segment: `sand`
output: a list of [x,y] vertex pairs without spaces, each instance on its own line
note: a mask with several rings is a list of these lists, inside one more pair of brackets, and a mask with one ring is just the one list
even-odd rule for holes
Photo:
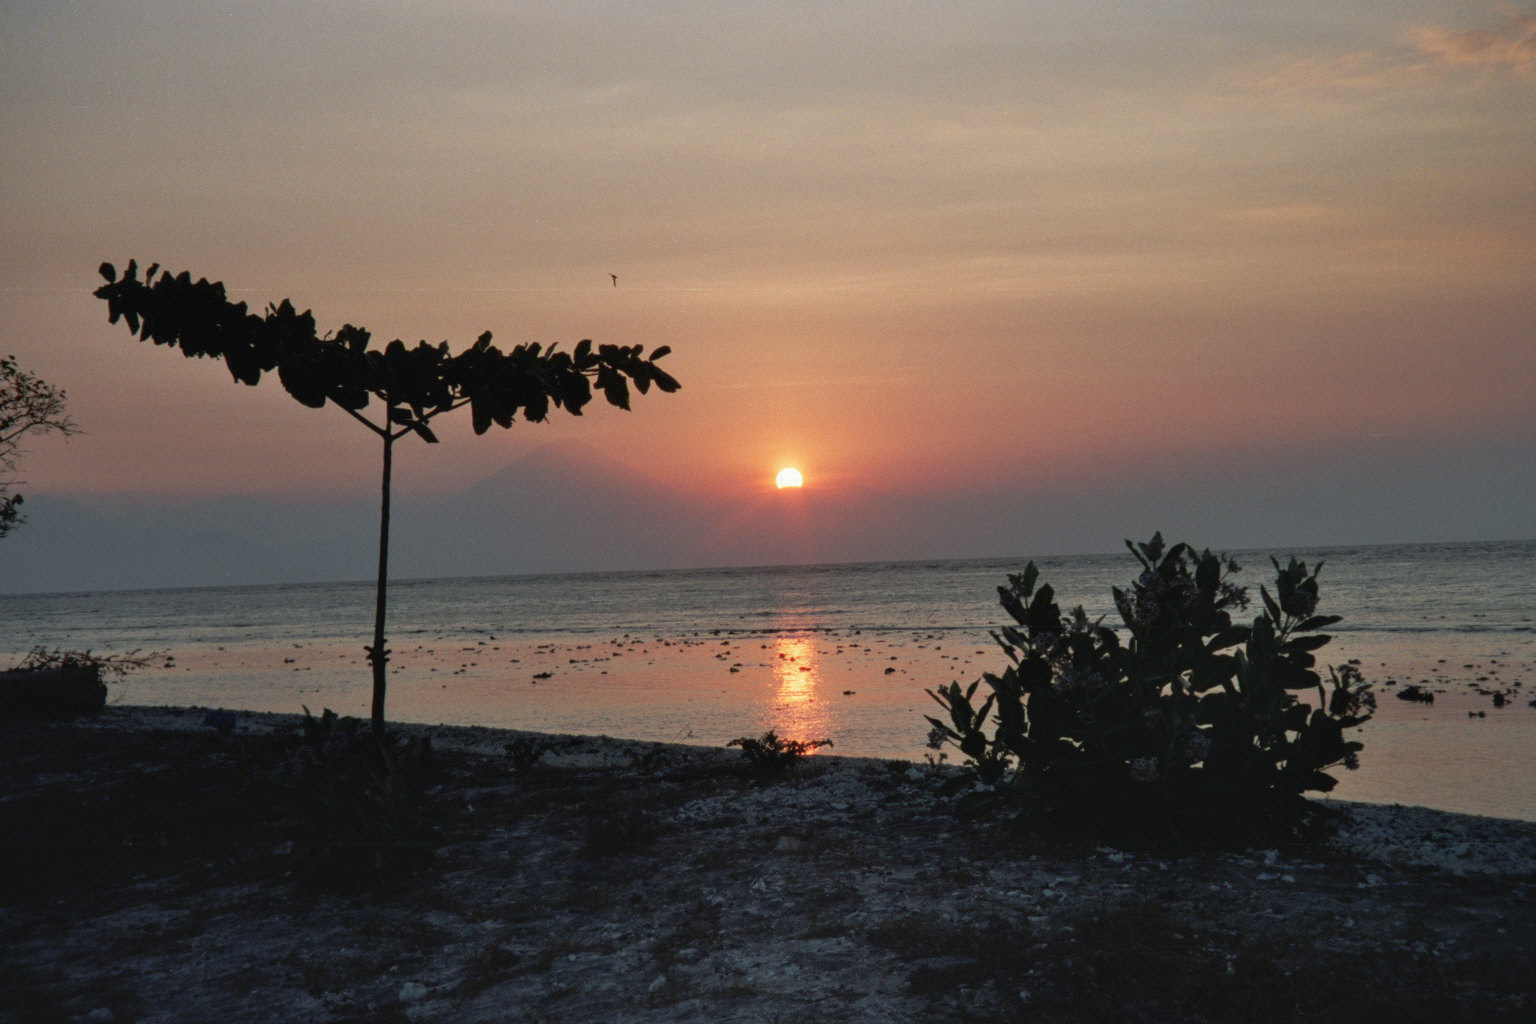
[[781,776],[754,776],[737,751],[574,736],[540,737],[550,749],[530,770],[515,772],[505,748],[524,734],[472,728],[431,728],[442,779],[430,797],[444,817],[435,861],[421,877],[384,892],[309,892],[293,872],[294,847],[271,795],[273,752],[292,747],[293,716],[243,714],[229,737],[203,726],[203,710],[115,707],[81,724],[0,723],[8,754],[0,799],[6,886],[0,894],[0,1021],[583,1021],[1372,1020],[1527,1020],[1536,1009],[1528,965],[1536,960],[1536,824],[1404,808],[1338,803],[1343,825],[1330,842],[1195,856],[1039,841],[996,825],[958,822],[934,796],[935,772],[924,765],[817,755]]

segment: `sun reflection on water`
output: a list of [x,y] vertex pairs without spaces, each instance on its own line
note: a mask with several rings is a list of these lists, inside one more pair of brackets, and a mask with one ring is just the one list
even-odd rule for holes
[[776,686],[774,706],[770,724],[783,738],[805,740],[823,739],[829,737],[831,724],[826,701],[821,692],[821,679],[816,648],[813,639],[805,635],[780,634],[775,637],[774,668]]

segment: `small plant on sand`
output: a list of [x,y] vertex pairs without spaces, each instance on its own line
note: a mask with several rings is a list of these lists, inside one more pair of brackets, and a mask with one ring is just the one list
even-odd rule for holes
[[538,736],[520,736],[512,739],[503,746],[515,774],[524,774],[530,771],[550,748],[548,741]]
[[[929,692],[947,714],[930,718],[930,747],[954,746],[966,756],[963,769],[945,784],[965,814],[1007,806],[1037,823],[1079,834],[1124,840],[1172,839],[1177,843],[1242,842],[1292,833],[1309,817],[1304,792],[1329,792],[1337,781],[1327,772],[1340,765],[1354,769],[1361,745],[1344,734],[1369,719],[1376,703],[1354,663],[1318,673],[1314,653],[1331,639],[1320,631],[1340,618],[1318,615],[1318,572],[1293,559],[1284,567],[1275,559],[1274,593],[1261,586],[1261,612],[1249,625],[1233,620],[1249,603],[1247,593],[1232,582],[1237,564],[1181,543],[1168,549],[1158,534],[1147,544],[1126,543],[1143,568],[1128,590],[1112,589],[1120,629],[1089,619],[1080,606],[1064,615],[1032,562],[999,591],[1002,606],[1016,623],[993,633],[1010,664],[963,689],[957,682]],[[989,692],[976,704],[982,683]]]
[[760,737],[741,737],[728,742],[726,747],[740,747],[745,758],[754,774],[766,776],[782,773],[799,763],[805,756],[820,747],[833,745],[829,738],[809,741],[782,739],[773,730],[769,730]]
[[328,708],[316,719],[306,707],[302,736],[288,775],[283,781],[292,796],[299,825],[294,843],[296,876],[305,884],[328,889],[386,888],[421,872],[433,861],[439,838],[434,817],[427,808],[426,791],[432,768],[432,749],[429,739],[404,740],[387,732],[383,737],[362,729],[358,719],[340,718]]

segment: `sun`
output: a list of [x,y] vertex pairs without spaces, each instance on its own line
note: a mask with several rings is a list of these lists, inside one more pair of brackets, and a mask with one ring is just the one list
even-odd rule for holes
[[792,467],[787,467],[779,471],[775,479],[776,487],[780,489],[791,488],[799,488],[803,486],[803,477],[799,470]]

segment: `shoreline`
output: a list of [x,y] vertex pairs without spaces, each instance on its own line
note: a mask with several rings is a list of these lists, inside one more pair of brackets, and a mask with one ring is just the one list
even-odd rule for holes
[[[1475,718],[1469,711],[1489,707],[1489,701],[1465,687],[1436,687],[1442,700],[1429,706],[1397,700],[1390,689],[1378,692],[1378,715],[1363,727],[1359,737],[1366,745],[1360,771],[1336,770],[1337,796],[1317,799],[1382,806],[1422,807],[1445,813],[1536,823],[1536,761],[1506,759],[1509,750],[1522,750],[1536,723],[1536,708],[1520,703]],[[911,660],[892,664],[894,680],[912,694],[912,707],[883,706],[878,685],[822,662],[816,685],[872,723],[863,728],[878,732],[896,722],[922,725],[905,731],[914,736],[909,746],[866,753],[869,736],[848,736],[815,714],[786,713],[782,704],[762,703],[759,715],[707,716],[710,697],[693,683],[693,727],[657,729],[648,720],[629,717],[627,713],[660,698],[648,679],[701,678],[679,661],[659,660],[622,679],[635,690],[617,715],[597,716],[600,729],[580,729],[579,724],[594,717],[584,689],[566,691],[571,682],[560,678],[524,687],[542,701],[503,721],[471,726],[443,721],[480,704],[459,705],[434,686],[423,694],[411,694],[410,685],[395,683],[390,702],[413,727],[498,729],[512,733],[615,736],[627,725],[639,727],[636,742],[677,743],[694,749],[721,746],[738,735],[759,735],[770,728],[789,739],[835,738],[836,746],[822,754],[925,764],[923,714],[933,712],[932,702],[921,690],[920,671]],[[1463,762],[1458,775],[1410,774],[1394,766],[1422,760],[1426,750],[1441,760],[1454,757]],[[172,708],[226,706],[210,702],[111,703],[138,680],[132,677],[114,683],[108,707]],[[317,715],[325,705],[343,713],[343,704],[321,693],[291,695],[292,708],[307,704]],[[240,710],[238,714],[287,716],[296,721],[303,716],[285,711]],[[367,717],[366,694],[359,692],[354,716]],[[565,727],[526,727],[518,721],[558,721]],[[474,684],[461,678],[453,685],[472,689]],[[726,675],[733,683],[744,676]]]
[[[804,740],[832,739],[837,755],[898,757],[922,764],[932,702],[924,691],[953,682],[967,685],[1005,662],[990,633],[1006,616],[991,597],[1000,575],[946,563],[895,573],[845,566],[835,573],[799,570],[675,574],[596,588],[564,578],[411,583],[395,594],[389,700],[393,719],[714,744],[767,731]],[[1337,772],[1337,797],[1536,821],[1536,761],[1527,756],[1536,722],[1536,652],[1521,547],[1498,557],[1387,547],[1329,570],[1329,609],[1346,615],[1325,661],[1355,660],[1378,691],[1378,714],[1357,735],[1365,744],[1360,770]],[[362,649],[368,630],[356,620],[365,603],[344,587],[278,588],[256,596],[241,589],[196,602],[163,594],[138,600],[40,601],[17,609],[15,639],[162,651],[175,663],[134,673],[113,686],[113,697],[133,704],[233,706],[284,712],[330,707],[343,714],[367,715],[370,693]],[[1065,561],[1049,571],[1065,601],[1100,599],[1127,568]],[[1403,585],[1417,566],[1442,583],[1421,595]],[[1412,685],[1437,695],[1435,705],[1410,704],[1392,696]]]
[[[680,634],[517,637],[476,629],[416,635],[399,642],[391,662],[390,713],[400,721],[473,723],[518,730],[601,734],[714,745],[772,729],[783,737],[834,740],[835,753],[923,761],[931,701],[923,690],[954,681],[965,685],[999,666],[992,639],[911,629],[869,635],[847,630],[743,635],[696,631]],[[1528,637],[1509,649],[1478,633],[1437,636],[1435,656],[1409,646],[1377,650],[1337,637],[1338,656],[1359,655],[1378,693],[1378,714],[1358,735],[1366,745],[1359,771],[1336,773],[1340,798],[1377,803],[1417,804],[1452,811],[1536,821],[1536,762],[1526,757],[1536,717],[1525,683],[1536,670],[1536,651]],[[285,642],[196,643],[170,651],[172,665],[146,668],[112,684],[112,699],[142,705],[236,706],[282,712],[330,707],[343,714],[366,715],[370,693],[355,637]],[[1435,705],[1411,704],[1393,696],[1409,684],[1439,695]]]
[[[1536,875],[1536,821],[1442,810],[1410,804],[1357,801],[1314,795],[1308,799],[1324,807],[1341,811],[1351,820],[1343,827],[1341,852],[1373,858],[1392,852],[1406,866],[1485,874]],[[688,743],[469,725],[390,721],[389,728],[406,737],[431,736],[435,749],[484,756],[502,756],[508,741],[520,737],[542,740],[550,749],[540,762],[551,768],[612,768],[631,763],[636,757],[660,755],[686,759],[712,759],[726,765],[741,762],[741,754],[720,744]],[[81,723],[100,727],[191,732],[210,732],[202,720],[209,711],[226,711],[237,716],[237,730],[246,735],[271,735],[299,729],[304,715],[192,706],[108,705],[97,720]],[[916,777],[932,775],[932,765],[898,759],[839,755],[834,750],[814,752],[806,757],[805,766],[836,772],[877,772],[897,763]]]

